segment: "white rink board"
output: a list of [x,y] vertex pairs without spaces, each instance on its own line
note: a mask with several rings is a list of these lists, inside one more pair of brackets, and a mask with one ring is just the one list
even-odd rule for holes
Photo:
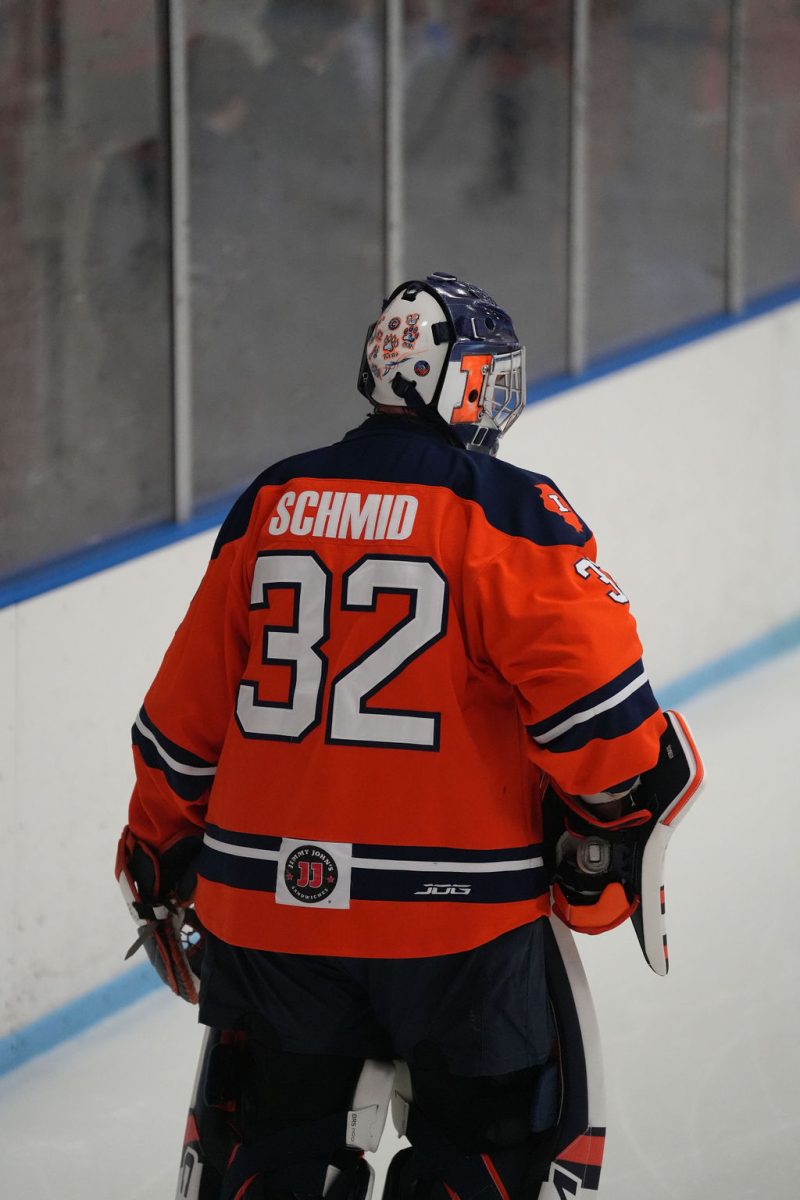
[[[647,969],[630,926],[594,939],[579,939],[603,1033],[609,1128],[600,1200],[796,1200],[800,1157],[800,1048],[796,1015],[800,1006],[800,957],[796,954],[794,848],[800,841],[800,808],[796,803],[793,740],[800,650],[696,701],[686,711],[707,767],[707,785],[669,845],[666,882],[672,970],[663,980]],[[77,1200],[105,1196],[120,1200],[161,1200],[173,1196],[181,1141],[201,1036],[191,1011],[164,989],[0,1080],[0,1121],[4,1148],[0,1160],[0,1194],[20,1200]],[[380,1180],[388,1158],[400,1144],[389,1127],[375,1161]]]
[[0,876],[0,1035],[18,1028],[121,972],[133,929],[112,873],[117,845],[133,780],[129,731],[168,642],[197,586],[214,538],[204,534],[0,612],[0,653],[12,663],[11,688],[0,687],[0,750],[0,817],[4,834],[4,868]]
[[[599,535],[600,559],[632,597],[646,649],[646,662],[656,689],[800,614],[800,559],[791,536],[800,528],[800,405],[796,401],[800,371],[800,304],[795,304],[578,388],[536,406],[515,425],[503,447],[508,457],[554,477]],[[0,1038],[119,974],[132,931],[112,875],[116,842],[125,816],[132,779],[129,730],[144,694],[204,569],[215,535],[205,533],[1,611],[0,802],[6,868],[0,874]]]

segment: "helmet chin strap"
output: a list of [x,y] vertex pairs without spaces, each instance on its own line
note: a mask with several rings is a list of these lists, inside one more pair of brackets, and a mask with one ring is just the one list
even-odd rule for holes
[[413,381],[408,380],[397,374],[392,380],[391,385],[392,391],[402,399],[408,408],[424,420],[446,434],[447,438],[452,444],[463,448],[463,443],[453,431],[450,425],[441,415],[435,405],[427,405],[419,393]]

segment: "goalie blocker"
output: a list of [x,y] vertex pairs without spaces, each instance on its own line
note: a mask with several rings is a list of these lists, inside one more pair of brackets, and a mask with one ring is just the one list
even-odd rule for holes
[[564,923],[578,932],[596,934],[610,930],[630,917],[645,958],[656,974],[667,975],[669,964],[665,914],[664,859],[671,834],[693,803],[703,779],[703,766],[685,719],[679,713],[668,709],[657,763],[621,802],[621,814],[613,820],[602,821],[592,807],[549,787],[545,797],[545,814],[556,849],[553,882],[553,910]]

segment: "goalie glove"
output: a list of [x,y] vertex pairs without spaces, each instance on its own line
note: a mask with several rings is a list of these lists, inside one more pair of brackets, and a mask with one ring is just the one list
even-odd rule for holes
[[691,806],[703,778],[703,766],[685,721],[679,713],[668,710],[657,765],[642,775],[638,784],[620,800],[620,813],[612,819],[604,821],[591,806],[549,788],[545,798],[546,817],[560,826],[554,840],[553,909],[559,918],[576,931],[593,934],[613,929],[630,916],[646,961],[657,974],[666,975],[668,966],[663,870],[667,844],[673,830]]
[[574,798],[561,795],[560,799],[566,810],[563,815],[566,828],[555,844],[555,871],[553,877],[553,908],[562,921],[578,932],[597,934],[613,929],[633,914],[639,899],[628,885],[633,878],[633,858],[637,829],[651,821],[651,813],[632,808],[634,797],[626,798],[629,813],[617,819],[605,822]]
[[196,861],[202,845],[201,837],[188,837],[180,840],[159,856],[126,827],[119,842],[116,866],[116,875],[131,916],[140,934],[125,956],[127,961],[142,945],[162,981],[177,995],[194,1005],[198,1002],[200,968],[204,946],[204,929],[191,904],[196,882]]

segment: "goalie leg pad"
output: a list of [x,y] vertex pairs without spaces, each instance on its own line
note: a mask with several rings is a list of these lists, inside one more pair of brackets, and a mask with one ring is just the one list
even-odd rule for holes
[[242,1140],[237,1125],[239,1093],[238,1075],[240,1067],[242,1035],[229,1031],[206,1029],[186,1126],[175,1200],[219,1200],[222,1180],[235,1147]]
[[448,1200],[448,1188],[462,1199],[484,1190],[484,1200],[536,1200],[588,1199],[599,1187],[605,1140],[604,1094],[598,1029],[586,978],[570,932],[555,919],[546,923],[545,938],[547,988],[556,1028],[556,1061],[536,1071],[481,1081],[398,1069],[394,1121],[402,1132],[405,1115],[412,1148],[395,1156],[390,1166],[383,1200]]
[[398,1161],[394,1169],[392,1187],[399,1192],[413,1180],[425,1194],[454,1193],[462,1200],[471,1200],[489,1188],[499,1200],[531,1200],[547,1176],[553,1152],[560,1097],[559,1069],[555,1062],[503,1076],[491,1077],[454,1076],[443,1070],[411,1067],[413,1097],[408,1118],[407,1133],[414,1155]]
[[394,1154],[389,1164],[386,1175],[382,1196],[382,1200],[425,1200],[419,1185],[413,1147],[406,1147]]
[[206,1036],[187,1126],[176,1200],[233,1200],[283,1196],[294,1193],[334,1200],[367,1200],[372,1187],[372,1172],[362,1157],[363,1142],[371,1149],[377,1148],[388,1108],[393,1069],[388,1065],[346,1057],[290,1054],[276,1048],[270,1038],[248,1032],[209,1030]]

